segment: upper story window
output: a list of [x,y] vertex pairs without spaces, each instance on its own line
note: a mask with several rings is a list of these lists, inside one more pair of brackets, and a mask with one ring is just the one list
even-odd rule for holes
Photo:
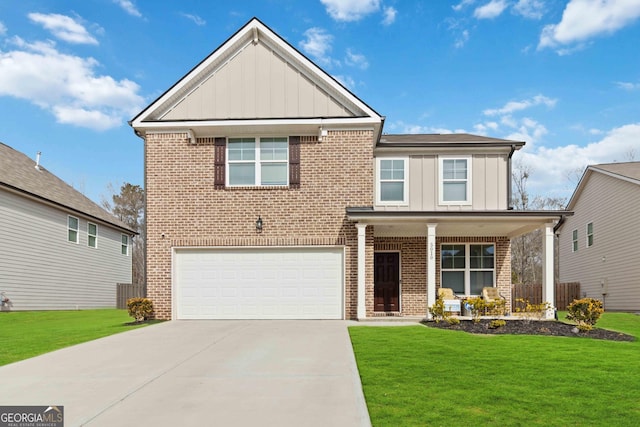
[[129,255],[129,236],[122,233],[121,238],[121,254],[127,256]]
[[471,157],[440,157],[439,161],[440,195],[440,204],[471,204]]
[[71,242],[75,243],[79,243],[79,219],[75,217],[72,216],[68,216],[68,241]]
[[587,247],[589,247],[593,246],[594,242],[594,236],[593,223],[588,223],[587,226],[586,234],[587,240]]
[[228,186],[288,186],[288,141],[286,137],[277,137],[275,138],[229,138],[227,146],[228,172]]
[[579,247],[578,240],[578,231],[577,229],[572,231],[572,252],[574,252],[578,251],[578,245]]
[[97,246],[97,225],[92,223],[88,223],[87,226],[88,246],[91,247],[96,248]]
[[378,176],[377,193],[378,203],[383,204],[403,204],[407,203],[407,158],[377,158],[377,164]]

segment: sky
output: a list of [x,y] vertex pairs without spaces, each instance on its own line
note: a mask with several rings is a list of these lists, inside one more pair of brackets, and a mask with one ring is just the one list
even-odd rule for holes
[[391,134],[464,132],[527,142],[514,156],[514,162],[529,169],[528,192],[533,195],[569,199],[585,167],[591,164],[640,160],[640,0],[460,0],[450,1],[350,0],[174,1],[134,0],[3,0],[0,4],[0,141],[34,159],[42,151],[41,165],[98,203],[126,182],[143,186],[143,141],[134,134],[128,122],[255,16],[386,118],[384,132]]

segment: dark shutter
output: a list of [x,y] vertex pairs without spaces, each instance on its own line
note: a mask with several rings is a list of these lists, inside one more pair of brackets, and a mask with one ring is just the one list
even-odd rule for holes
[[289,136],[289,188],[300,188],[300,136]]
[[225,189],[225,184],[226,142],[226,138],[222,137],[216,137],[214,145],[214,189]]

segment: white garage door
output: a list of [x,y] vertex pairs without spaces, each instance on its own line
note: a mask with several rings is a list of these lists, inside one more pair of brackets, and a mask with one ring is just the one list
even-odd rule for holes
[[343,319],[343,248],[288,248],[214,249],[177,249],[174,257],[176,315],[178,319]]

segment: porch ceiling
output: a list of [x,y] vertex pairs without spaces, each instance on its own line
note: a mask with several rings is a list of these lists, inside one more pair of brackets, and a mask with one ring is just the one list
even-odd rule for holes
[[394,236],[403,237],[426,236],[427,232],[427,224],[437,224],[436,232],[437,236],[457,237],[505,236],[511,238],[530,232],[549,224],[554,225],[564,217],[572,215],[570,211],[512,211],[422,212],[380,211],[364,208],[348,208],[347,213],[350,220],[374,226],[374,235],[380,237],[389,237]]

